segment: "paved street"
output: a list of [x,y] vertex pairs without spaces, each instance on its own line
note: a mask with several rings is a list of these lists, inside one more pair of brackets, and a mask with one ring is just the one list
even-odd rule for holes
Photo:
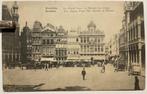
[[[4,77],[4,88],[7,88],[8,91],[15,91],[13,90],[19,91],[24,90],[28,91],[37,90],[59,90],[63,91],[67,90],[71,91],[72,90],[133,90],[134,88],[134,76],[128,76],[127,72],[114,72],[113,66],[111,65],[106,65],[106,72],[104,73],[100,73],[101,67],[93,66],[95,67],[86,68],[86,72],[87,72],[86,76],[86,80],[82,80],[82,78],[81,74],[82,68],[62,68],[62,67],[57,69],[55,68],[47,70],[49,71],[41,70],[20,70],[19,68],[15,69],[6,69],[2,72],[5,74]],[[144,89],[145,78],[143,77],[139,77],[140,87],[142,89]]]

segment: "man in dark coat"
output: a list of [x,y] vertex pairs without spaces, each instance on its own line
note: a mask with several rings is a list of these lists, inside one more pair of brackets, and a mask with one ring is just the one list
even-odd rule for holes
[[84,67],[81,73],[83,77],[83,80],[85,80],[85,78],[86,72]]
[[133,89],[138,90],[140,90],[139,84],[139,80],[137,76],[135,76],[135,88]]

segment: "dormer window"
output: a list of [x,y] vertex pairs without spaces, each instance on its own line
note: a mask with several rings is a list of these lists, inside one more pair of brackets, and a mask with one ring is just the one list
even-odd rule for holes
[[94,30],[93,26],[92,28],[91,26],[90,31],[93,32]]
[[96,27],[96,26],[92,20],[88,25],[89,26],[87,26],[89,31],[91,32],[95,31]]

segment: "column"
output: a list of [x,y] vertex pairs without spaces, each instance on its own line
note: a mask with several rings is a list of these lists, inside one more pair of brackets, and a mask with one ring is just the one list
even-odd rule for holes
[[129,48],[128,50],[128,67],[127,65],[128,69],[128,71],[131,70],[129,69],[131,65],[130,64],[130,57]]
[[85,43],[84,48],[85,49],[84,53],[87,54],[87,45]]
[[129,38],[128,43],[131,39],[131,35],[130,31],[131,33],[131,29],[130,27],[128,32],[129,34]]
[[13,50],[11,53],[11,64],[13,61]]
[[87,44],[88,42],[87,41],[87,37],[85,35],[85,40]]
[[7,53],[7,58],[8,56],[7,60],[8,58],[7,63],[11,62],[8,60],[10,60],[9,53]]
[[136,33],[137,35],[136,30],[136,24],[134,22],[134,28],[133,26],[134,32],[134,39],[136,39]]
[[137,24],[135,24],[135,29],[136,35],[135,37],[137,40],[138,36]]
[[132,40],[134,40],[134,33],[135,35],[134,28],[134,23],[132,26]]
[[135,61],[137,64],[137,49],[135,52]]
[[142,64],[141,55],[141,49],[139,49],[139,62],[140,68],[142,68]]
[[130,26],[130,42],[132,39],[132,28]]
[[2,60],[4,64],[6,62],[5,57],[5,53],[2,54]]
[[132,52],[130,50],[130,66],[132,63]]
[[138,54],[139,58],[139,62],[138,62],[140,66],[141,69],[142,67],[142,55],[141,48],[142,46],[139,42],[138,46],[139,56]]
[[141,25],[140,16],[138,16],[137,19],[137,24],[138,22],[137,26],[138,28],[137,27],[138,35],[139,41],[141,38]]
[[[20,61],[20,52],[18,55],[18,61]],[[32,57],[31,56],[31,58],[32,58]]]
[[134,63],[134,53],[132,49],[132,63]]

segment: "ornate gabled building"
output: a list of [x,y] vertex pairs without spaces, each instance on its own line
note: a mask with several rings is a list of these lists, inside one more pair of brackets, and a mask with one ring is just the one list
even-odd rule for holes
[[56,50],[56,55],[55,56],[58,63],[62,63],[66,61],[67,59],[67,31],[65,31],[65,30],[61,25],[57,30],[57,35],[55,41],[56,39],[56,47],[55,52]]
[[55,52],[56,42],[56,38],[57,34],[56,33],[56,29],[53,25],[48,23],[42,30],[41,33],[41,61],[54,61],[56,59],[55,56],[56,55]]
[[2,5],[2,20],[6,20],[13,21],[15,23],[16,27],[15,32],[14,31],[4,32],[2,30],[2,58],[3,64],[5,64],[9,66],[10,65],[17,65],[20,61],[20,47],[19,32],[19,26],[18,19],[19,21],[18,7],[17,2],[14,2],[14,4],[11,9],[11,12],[9,9],[7,6],[8,5]]
[[79,36],[80,46],[80,52],[79,50],[80,54],[79,52],[80,56],[81,61],[82,59],[85,60],[89,61],[94,60],[104,60],[105,58],[105,45],[104,40],[105,36],[104,32],[99,30],[100,29],[96,29],[96,25],[91,21],[88,25],[87,27],[88,29],[89,30],[80,32]]
[[27,63],[31,63],[32,61],[32,43],[31,30],[27,25],[27,21],[25,26],[26,27],[24,27],[22,32],[21,33],[21,61],[23,64]]
[[41,37],[42,26],[41,22],[37,21],[35,21],[33,27],[31,34],[32,40],[32,60],[35,62],[39,62],[41,57],[41,47],[42,43],[41,39],[42,35]]
[[80,50],[79,39],[79,35],[77,31],[73,30],[72,30],[68,32],[67,43],[67,52],[68,58],[67,56],[67,61],[76,62],[78,62],[80,60],[80,56],[79,52]]

